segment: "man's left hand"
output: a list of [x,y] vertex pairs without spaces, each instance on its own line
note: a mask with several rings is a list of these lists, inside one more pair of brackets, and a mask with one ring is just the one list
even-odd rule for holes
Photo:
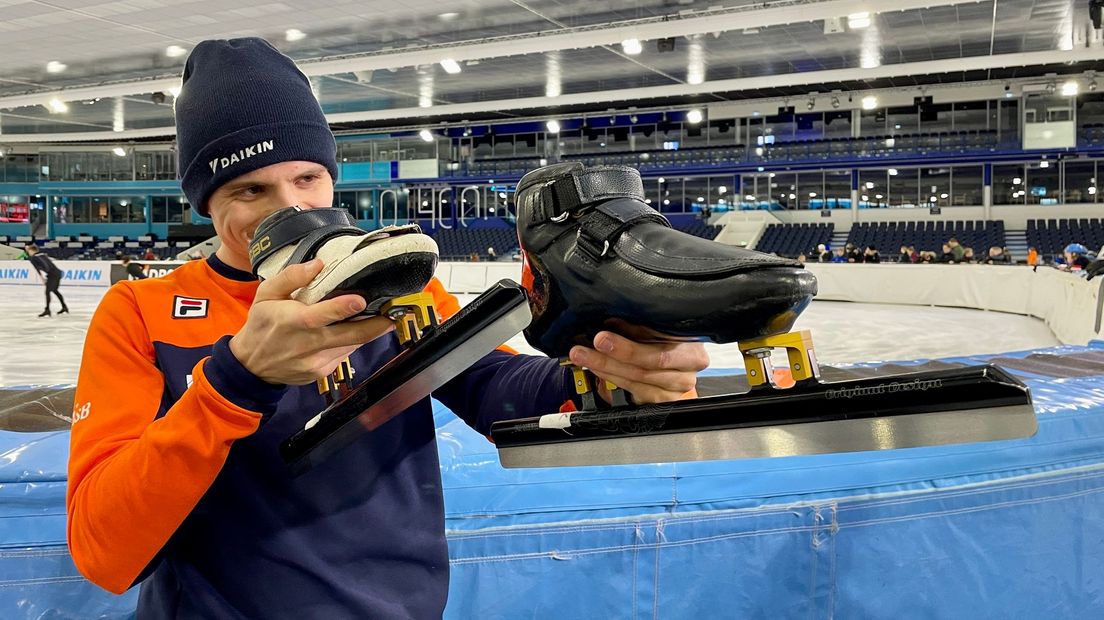
[[[573,364],[587,368],[598,377],[614,384],[630,393],[635,404],[656,403],[696,397],[697,372],[708,368],[709,359],[703,345],[695,342],[646,344],[633,341],[608,331],[596,334],[593,342],[594,348],[574,346],[568,355]],[[608,403],[612,400],[603,380],[597,391]]]

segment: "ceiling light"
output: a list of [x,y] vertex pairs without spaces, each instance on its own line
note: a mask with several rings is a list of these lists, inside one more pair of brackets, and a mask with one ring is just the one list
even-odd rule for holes
[[643,49],[641,42],[637,39],[633,38],[622,41],[621,46],[623,52],[627,55],[637,55],[641,54]]
[[703,119],[703,114],[701,110],[697,109],[692,109],[687,112],[686,119],[690,124],[696,124],[700,123]]
[[883,195],[881,194],[876,194],[875,197],[877,200],[881,200],[883,197]]
[[559,133],[560,129],[560,125],[558,121],[553,119],[546,122],[546,128],[548,133],[554,134]]
[[64,102],[57,98],[52,98],[48,103],[48,107],[52,113],[64,113],[68,111],[68,105]]
[[451,21],[457,18],[459,14],[455,12],[447,12],[438,15],[438,18],[443,21]]
[[56,61],[49,61],[46,66],[46,71],[49,73],[54,74],[62,72],[66,70],[67,66],[66,64]]
[[937,200],[936,196],[930,196],[929,200],[933,203],[937,202],[938,198]]
[[791,192],[788,196],[788,198],[792,200],[796,199],[796,194],[792,193]]
[[458,63],[454,59],[449,58],[442,60],[441,59],[440,64],[445,71],[450,74],[456,74],[460,73],[462,69]]
[[874,183],[872,182],[866,182],[865,186],[866,186],[867,189],[873,189],[874,187]]
[[1040,162],[1039,167],[1042,168],[1049,168],[1049,162],[1045,160],[1044,160]]
[[127,153],[126,154],[126,150],[122,147],[115,147],[111,150],[115,155],[121,157],[125,157]]
[[878,97],[871,95],[869,95],[862,98],[862,108],[865,110],[872,110],[876,108],[878,104]]
[[285,37],[288,42],[293,42],[301,40],[307,36],[300,30],[292,28],[285,31]]
[[421,139],[426,142],[433,142],[434,138],[433,134],[427,129],[422,129],[418,134]]
[[660,185],[661,184],[665,183],[665,178],[661,177],[657,179],[657,181]]
[[1066,82],[1062,85],[1061,92],[1062,96],[1073,97],[1078,95],[1079,89],[1079,85],[1077,81],[1071,80]]
[[869,196],[867,195],[862,195],[861,198],[862,202],[863,200],[864,202],[869,201]]
[[1055,93],[1056,89],[1055,82],[1051,82],[1047,84],[1046,89],[1047,94],[1052,95]]
[[849,29],[861,29],[869,27],[872,22],[869,12],[860,12],[848,15],[847,19]]
[[167,57],[174,58],[179,57],[184,55],[187,51],[186,49],[180,46],[176,45],[171,45],[166,48],[165,52]]
[[815,106],[815,98],[810,97],[806,105],[807,110],[813,110]]
[[1094,79],[1090,79],[1090,80],[1087,84],[1087,89],[1091,92],[1095,92],[1097,88],[1097,84],[1095,80]]
[[1097,194],[1097,188],[1094,186],[1090,186],[1088,189],[1088,194],[1093,195]]
[[722,185],[717,188],[717,190],[719,195],[724,195],[727,191],[727,187],[723,185]]
[[895,145],[895,138],[886,138],[885,141],[885,146],[888,148],[893,148]]
[[839,108],[840,106],[840,102],[838,97],[833,97],[831,100],[831,106],[834,108]]
[[1012,181],[1013,185],[1019,185],[1022,181],[1023,180],[1019,177],[1015,177]]
[[888,174],[891,176],[895,176],[898,174],[898,170],[894,168],[890,168],[889,170],[888,168]]
[[697,202],[705,202],[705,198],[702,196],[698,196],[697,198]]
[[941,199],[946,199],[948,198],[948,194],[946,193],[941,193],[940,196]]
[[704,83],[704,75],[700,72],[692,72],[688,74],[687,81],[688,85],[698,85]]
[[669,199],[665,199],[663,202],[664,205],[670,205],[670,201]]

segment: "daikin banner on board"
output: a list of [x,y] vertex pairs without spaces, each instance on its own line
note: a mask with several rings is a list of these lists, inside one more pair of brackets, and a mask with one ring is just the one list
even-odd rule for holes
[[[53,261],[63,271],[62,285],[77,286],[108,286],[111,282],[111,263],[107,262],[79,261]],[[28,260],[6,260],[0,262],[0,284],[43,285],[43,279],[34,269]]]

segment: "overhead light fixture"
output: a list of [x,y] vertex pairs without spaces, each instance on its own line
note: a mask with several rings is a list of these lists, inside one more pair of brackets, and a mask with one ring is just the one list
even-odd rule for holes
[[727,187],[723,185],[722,185],[717,188],[718,195],[724,195],[727,191]]
[[665,179],[664,177],[660,177],[657,179],[657,183],[659,184],[663,184],[665,183]]
[[1046,93],[1050,95],[1053,95],[1056,91],[1056,86],[1054,82],[1051,82],[1047,84],[1046,89]]
[[808,194],[810,198],[815,198],[817,195],[817,193],[815,192],[811,192]]
[[166,48],[165,53],[167,57],[174,58],[179,57],[184,55],[187,51],[186,49],[180,46],[176,45],[171,45]]
[[66,70],[67,66],[66,64],[56,61],[49,61],[46,66],[46,72],[53,74],[60,73]]
[[418,134],[421,139],[426,142],[433,142],[434,138],[433,134],[427,129],[422,129]]
[[443,21],[451,21],[457,18],[460,15],[456,12],[447,12],[438,15],[438,18]]
[[891,176],[895,176],[898,174],[898,170],[894,168],[889,168],[887,173]]
[[559,133],[560,129],[560,125],[558,121],[554,119],[546,121],[546,128],[548,133],[555,134]]
[[872,182],[866,182],[865,185],[867,189],[873,189],[875,184]]
[[1062,86],[1061,91],[1062,96],[1072,97],[1077,96],[1079,90],[1079,86],[1078,82],[1074,80],[1066,81]]
[[1090,79],[1088,83],[1087,84],[1087,89],[1091,92],[1095,92],[1097,88],[1097,83],[1094,79]]
[[815,98],[811,97],[810,97],[807,102],[806,106],[807,110],[813,110],[815,106]]
[[697,124],[703,121],[703,112],[699,109],[692,109],[687,112],[686,119],[689,123],[693,124]]
[[112,148],[112,152],[117,156],[121,157],[125,157],[127,153],[126,154],[126,150],[122,147],[117,147],[119,146]]
[[622,41],[621,46],[623,52],[627,55],[635,56],[641,54],[643,50],[641,40],[633,38]]
[[862,108],[865,110],[872,110],[876,108],[878,104],[878,97],[871,95],[869,95],[862,98]]
[[306,34],[300,30],[294,28],[290,29],[287,29],[285,33],[285,39],[289,42],[293,42],[301,40],[306,37]]
[[854,13],[847,16],[848,24],[848,28],[854,30],[861,29],[869,27],[872,23],[871,17],[869,12],[857,12],[859,13]]
[[450,58],[445,59],[440,61],[440,64],[445,71],[449,74],[459,74],[462,70],[459,64],[455,60]]
[[1097,188],[1094,186],[1090,186],[1088,189],[1088,194],[1091,195],[1095,195],[1097,192]]
[[1019,185],[1022,181],[1021,177],[1016,177],[1012,179],[1012,183],[1015,187],[1015,185]]
[[1049,168],[1049,161],[1045,160],[1042,160],[1039,165],[1040,168]]
[[48,103],[48,108],[51,112],[56,113],[64,113],[68,111],[68,105],[64,102],[57,98],[52,98]]
[[834,109],[838,109],[840,106],[840,102],[838,97],[833,97],[831,100],[831,105]]

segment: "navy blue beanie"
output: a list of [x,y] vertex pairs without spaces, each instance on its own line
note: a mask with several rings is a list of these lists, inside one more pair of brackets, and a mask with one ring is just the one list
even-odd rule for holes
[[196,46],[185,63],[181,91],[175,102],[178,160],[182,189],[193,207],[202,215],[208,215],[207,202],[213,192],[229,181],[263,167],[289,161],[311,161],[325,166],[333,178],[337,180],[336,144],[323,112],[306,77],[289,58],[259,37],[226,40],[206,40]]

